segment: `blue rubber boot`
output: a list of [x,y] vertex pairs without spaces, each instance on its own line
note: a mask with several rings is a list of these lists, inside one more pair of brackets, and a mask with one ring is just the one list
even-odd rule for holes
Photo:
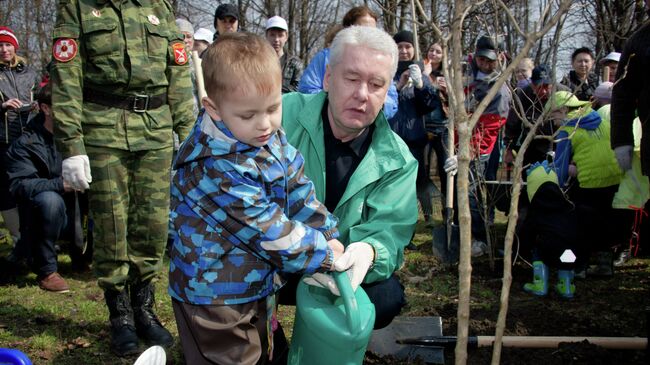
[[524,291],[539,296],[545,296],[548,291],[548,267],[541,261],[533,261],[533,282],[524,284]]
[[558,270],[558,282],[556,285],[556,290],[558,294],[562,297],[566,299],[572,299],[575,294],[575,286],[573,282],[574,278],[574,270]]

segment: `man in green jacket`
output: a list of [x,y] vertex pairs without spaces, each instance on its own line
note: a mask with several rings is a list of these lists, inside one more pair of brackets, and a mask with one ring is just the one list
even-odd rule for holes
[[171,345],[174,340],[153,312],[154,292],[152,282],[160,271],[167,234],[170,170],[172,154],[172,129],[184,140],[192,126],[192,89],[188,59],[182,36],[175,24],[171,5],[165,0],[68,0],[59,2],[52,53],[53,107],[57,145],[64,158],[62,173],[64,180],[79,192],[89,188],[90,213],[94,221],[95,246],[93,267],[105,295],[111,326],[111,349],[120,356],[138,352],[138,336],[148,344]]
[[[390,36],[382,30],[368,27],[350,27],[341,31],[332,43],[330,61],[324,80],[325,92],[309,95],[290,93],[283,96],[283,126],[290,142],[303,154],[305,161],[305,175],[314,182],[317,197],[339,218],[340,241],[346,246],[346,251],[334,264],[338,271],[351,270],[351,283],[354,290],[361,284],[376,307],[375,330],[387,326],[400,311],[405,302],[403,288],[394,273],[402,265],[404,248],[412,237],[417,219],[416,185],[417,163],[402,140],[392,132],[382,111],[383,103],[397,66],[397,46]],[[311,283],[330,287],[330,277],[322,274],[312,276]]]

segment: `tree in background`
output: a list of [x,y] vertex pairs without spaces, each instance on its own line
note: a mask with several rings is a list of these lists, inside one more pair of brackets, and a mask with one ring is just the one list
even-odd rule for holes
[[[240,0],[234,1],[168,0],[178,16],[188,19],[196,29],[200,27],[212,28],[215,9],[219,3],[231,2],[237,5],[240,13],[240,27],[251,32],[263,34],[265,21],[269,16],[278,15],[287,20],[291,36],[287,44],[289,53],[298,55],[306,64],[322,46],[324,34],[330,26],[341,21],[343,14],[352,7],[365,3],[381,15],[380,25],[389,33],[393,34],[402,29],[411,29],[411,17],[410,0],[380,0],[368,1],[340,0]],[[619,51],[629,35],[647,19],[642,0],[580,0],[573,2],[571,8],[551,31],[536,44],[529,53],[536,63],[545,63],[567,69],[569,62],[567,54],[577,47],[584,45],[594,49],[598,57],[615,50]],[[0,0],[0,25],[6,25],[14,29],[21,42],[20,54],[37,67],[45,65],[50,60],[52,32],[56,13],[57,0]],[[474,44],[475,40],[485,32],[502,37],[510,54],[518,54],[524,42],[511,22],[503,12],[495,11],[494,0],[477,2],[463,19],[463,52],[468,52],[467,45]],[[558,0],[503,0],[523,33],[527,33],[533,21],[538,20],[542,23],[548,21],[542,11],[548,4],[554,4]],[[421,5],[427,18],[442,29],[448,28],[448,16],[453,8],[449,6],[451,0],[421,0]],[[433,28],[426,23],[421,14],[418,15],[420,40],[420,49],[425,49],[434,34]]]

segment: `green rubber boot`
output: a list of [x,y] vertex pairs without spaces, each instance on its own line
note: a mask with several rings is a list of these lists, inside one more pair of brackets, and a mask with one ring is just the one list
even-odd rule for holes
[[573,282],[574,276],[574,270],[558,270],[558,282],[556,285],[556,292],[562,297],[566,299],[572,299],[575,294],[575,286]]
[[524,284],[524,291],[539,296],[545,296],[548,291],[548,267],[541,261],[533,261],[533,282]]

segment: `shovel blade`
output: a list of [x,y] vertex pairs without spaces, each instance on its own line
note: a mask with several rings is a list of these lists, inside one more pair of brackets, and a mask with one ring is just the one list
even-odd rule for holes
[[432,254],[443,263],[448,264],[454,263],[458,261],[459,253],[459,231],[458,226],[452,224],[450,231],[447,227],[447,225],[437,225],[433,228],[432,237],[433,235],[432,248]]

